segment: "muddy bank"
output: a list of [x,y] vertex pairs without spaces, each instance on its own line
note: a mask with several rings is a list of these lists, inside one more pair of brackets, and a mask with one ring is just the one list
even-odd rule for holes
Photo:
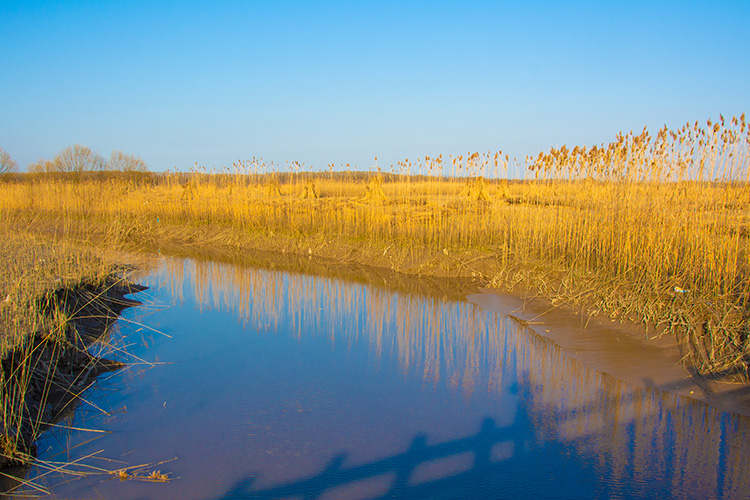
[[[398,293],[417,294],[453,300],[464,300],[467,294],[477,293],[486,285],[486,281],[478,277],[418,275],[396,271],[390,268],[364,264],[358,261],[344,260],[292,252],[277,252],[254,249],[245,249],[239,250],[220,247],[186,247],[169,246],[160,248],[158,254],[172,257],[194,259],[207,262],[216,262],[260,269],[304,274],[317,277],[341,279],[358,283],[375,285]],[[148,258],[144,258],[142,263],[144,270],[149,267]],[[146,255],[153,257],[157,253],[149,251]]]
[[[36,306],[41,315],[51,320],[55,327],[47,331],[40,331],[27,336],[1,362],[3,417],[1,433],[0,467],[25,466],[32,462],[35,454],[34,442],[40,434],[70,413],[76,405],[77,397],[102,373],[120,368],[122,364],[92,355],[88,349],[91,344],[101,340],[125,308],[141,304],[125,296],[145,289],[118,278],[112,277],[95,283],[82,283],[75,287],[55,290],[38,299]],[[1,485],[2,490],[7,491],[8,485]]]
[[554,305],[548,300],[538,297],[531,298],[485,289],[478,293],[466,295],[469,300],[486,310],[507,314],[538,334],[553,341],[567,355],[587,366],[638,386],[653,388],[699,400],[725,411],[750,416],[750,386],[733,382],[727,378],[702,376],[689,370],[682,364],[683,350],[675,338],[659,335],[647,326],[600,317],[592,317],[577,313],[568,308]]

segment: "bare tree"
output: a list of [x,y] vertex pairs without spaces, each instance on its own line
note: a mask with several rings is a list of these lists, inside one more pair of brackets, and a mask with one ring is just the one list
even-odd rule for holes
[[12,173],[17,171],[17,164],[11,157],[7,152],[0,148],[0,174]]
[[88,171],[109,170],[127,172],[148,172],[147,164],[138,156],[124,153],[120,151],[113,151],[109,159],[105,161],[105,159],[90,148],[76,143],[76,145],[67,147],[57,154],[53,160],[41,159],[27,167],[28,172],[35,173],[70,172],[77,173]]
[[36,162],[28,165],[26,170],[30,173],[49,173],[57,171],[57,167],[54,161],[50,160],[41,159]]
[[139,156],[126,154],[121,151],[113,151],[105,167],[106,170],[127,172],[145,172],[149,170],[145,162]]
[[78,144],[68,147],[61,151],[53,160],[57,171],[64,172],[79,172],[95,170],[102,170],[105,164],[104,158],[91,150],[91,148]]

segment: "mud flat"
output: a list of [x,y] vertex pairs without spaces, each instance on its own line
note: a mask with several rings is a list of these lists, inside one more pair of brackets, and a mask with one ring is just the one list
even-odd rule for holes
[[750,416],[750,386],[733,381],[726,377],[706,377],[693,372],[682,364],[683,351],[676,339],[651,332],[643,325],[597,317],[587,317],[573,312],[567,308],[554,306],[550,301],[537,297],[529,300],[517,295],[487,289],[480,292],[467,295],[467,299],[485,310],[508,314],[541,336],[549,339],[559,346],[565,354],[592,368],[638,386],[653,388],[699,400],[725,411]]

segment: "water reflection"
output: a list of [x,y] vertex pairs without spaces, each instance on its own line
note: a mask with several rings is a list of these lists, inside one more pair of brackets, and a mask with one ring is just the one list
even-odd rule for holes
[[[434,383],[443,378],[468,396],[479,384],[497,392],[519,383],[523,401],[519,404],[532,425],[517,430],[540,447],[549,442],[569,442],[581,453],[589,452],[596,461],[596,469],[606,475],[614,493],[626,495],[635,484],[648,484],[657,476],[668,482],[675,493],[703,492],[708,496],[731,498],[750,493],[750,480],[743,465],[750,459],[750,450],[744,438],[748,419],[723,413],[703,404],[652,389],[636,387],[590,369],[561,354],[559,348],[511,317],[499,314],[488,314],[470,302],[456,303],[447,308],[441,299],[400,293],[339,281],[294,274],[246,269],[216,263],[174,260],[167,263],[173,291],[185,290],[185,273],[194,275],[192,294],[198,299],[199,307],[232,311],[242,322],[263,321],[275,328],[280,317],[291,317],[297,335],[328,335],[330,342],[355,342],[364,335],[374,356],[381,357],[384,351],[395,353],[402,371],[415,370]],[[321,316],[328,316],[334,310],[336,323],[323,332]]]
[[[145,338],[151,347],[142,356],[170,360],[176,364],[122,377],[128,389],[96,399],[98,405],[127,405],[129,413],[106,420],[115,434],[101,439],[96,446],[142,463],[179,456],[171,471],[181,478],[170,485],[143,485],[85,480],[83,485],[55,485],[55,490],[71,498],[101,495],[107,498],[475,498],[510,497],[745,498],[750,487],[745,467],[750,456],[747,440],[748,419],[718,411],[698,402],[646,388],[637,388],[590,369],[563,355],[558,347],[508,315],[487,312],[473,304],[331,279],[186,259],[164,259],[158,272],[147,278],[156,299],[177,303],[173,309],[134,320],[169,331],[174,340]],[[68,433],[65,443],[76,449],[70,460],[89,451],[82,438]]]
[[231,312],[244,327],[251,323],[254,328],[277,331],[282,317],[289,321],[296,336],[325,336],[332,343],[355,344],[364,339],[371,347],[371,354],[378,359],[384,352],[395,354],[402,370],[419,369],[426,379],[436,381],[443,377],[470,394],[481,373],[490,372],[490,381],[500,385],[505,357],[514,346],[505,345],[508,339],[496,333],[505,329],[505,318],[500,315],[489,315],[469,302],[452,303],[448,308],[442,298],[393,292],[389,290],[350,282],[282,272],[239,267],[220,263],[169,258],[164,264],[166,269],[164,284],[178,300],[183,301],[186,293],[195,298],[199,312],[213,310]]

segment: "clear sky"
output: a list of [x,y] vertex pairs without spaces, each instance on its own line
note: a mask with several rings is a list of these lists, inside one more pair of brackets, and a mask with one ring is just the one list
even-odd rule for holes
[[591,145],[612,141],[618,131],[678,127],[689,121],[750,113],[750,1],[495,2],[321,1],[17,1],[0,0],[0,145],[23,167],[40,158],[51,158],[68,144],[83,143],[105,156],[115,149],[142,156],[152,170],[188,169],[195,164],[218,168],[256,156],[281,164],[295,160],[320,168],[348,163],[368,170],[377,155],[383,168],[405,158],[503,150],[518,158],[557,146]]

